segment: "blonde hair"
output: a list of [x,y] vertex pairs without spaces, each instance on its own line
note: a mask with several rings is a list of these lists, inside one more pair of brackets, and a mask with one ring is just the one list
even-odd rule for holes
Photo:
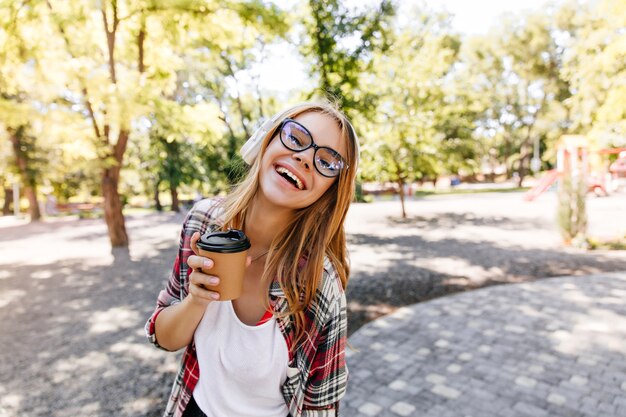
[[[271,244],[264,272],[261,281],[267,285],[276,277],[287,299],[289,307],[287,314],[292,317],[295,328],[294,349],[306,334],[304,311],[314,298],[323,275],[324,256],[328,257],[337,272],[344,290],[346,288],[349,276],[349,262],[347,253],[344,223],[349,206],[354,197],[358,150],[357,137],[350,123],[344,114],[331,104],[308,102],[290,108],[281,113],[262,140],[260,153],[256,158],[244,180],[222,201],[224,223],[223,228],[242,228],[249,206],[259,189],[261,159],[268,145],[282,122],[286,118],[295,118],[303,113],[316,112],[329,116],[337,122],[341,133],[340,140],[346,142],[346,160],[349,168],[343,170],[331,186],[319,199],[309,206],[298,210],[284,229],[277,234]],[[303,255],[306,259],[305,266],[298,265]]]

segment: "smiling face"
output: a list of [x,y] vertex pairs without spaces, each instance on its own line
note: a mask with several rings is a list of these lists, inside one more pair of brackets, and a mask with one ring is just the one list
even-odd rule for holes
[[[283,145],[277,131],[267,147],[261,161],[260,174],[260,192],[268,202],[281,207],[295,210],[309,206],[319,199],[332,185],[338,179],[323,176],[315,169],[313,160],[315,149],[312,147],[300,152],[291,151]],[[324,146],[332,148],[342,155],[346,155],[346,145],[341,139],[341,131],[337,122],[331,116],[317,112],[307,112],[299,115],[294,119],[308,130],[311,134],[315,143],[319,146]]]

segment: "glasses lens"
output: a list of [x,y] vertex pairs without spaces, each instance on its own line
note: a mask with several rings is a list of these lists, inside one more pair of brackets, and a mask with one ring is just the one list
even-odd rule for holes
[[309,134],[302,127],[295,123],[288,120],[283,126],[280,137],[283,144],[289,149],[295,151],[299,151],[307,148],[312,144],[312,139]]
[[321,147],[317,149],[315,156],[315,165],[321,174],[328,177],[333,177],[338,176],[345,165],[340,155],[335,151],[329,148]]

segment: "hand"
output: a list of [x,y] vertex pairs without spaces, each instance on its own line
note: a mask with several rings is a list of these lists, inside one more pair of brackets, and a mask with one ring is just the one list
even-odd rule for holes
[[200,237],[200,233],[196,232],[191,237],[190,246],[195,255],[190,255],[187,261],[189,267],[193,269],[189,276],[189,295],[195,303],[206,305],[208,303],[219,299],[219,293],[210,289],[219,284],[219,278],[206,273],[213,267],[213,260],[205,257],[199,256],[199,251],[197,246],[197,242]]
[[[190,244],[192,250],[196,256],[199,256],[199,249],[197,245],[197,242],[200,238],[200,232],[196,232],[192,235],[191,239]],[[246,267],[250,266],[252,261],[252,257],[247,255],[246,260]],[[206,269],[212,268],[213,264],[212,265],[212,260],[209,258],[201,258],[210,261],[210,266],[205,266]],[[193,255],[189,258],[193,257]]]

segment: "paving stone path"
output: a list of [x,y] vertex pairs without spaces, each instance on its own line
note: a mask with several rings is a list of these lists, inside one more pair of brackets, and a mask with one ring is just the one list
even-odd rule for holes
[[341,416],[500,417],[626,417],[626,272],[578,277],[563,277],[526,283],[490,287],[401,308],[393,314],[368,323],[351,336],[350,343],[356,350],[349,353],[350,381],[347,395],[342,404]]

